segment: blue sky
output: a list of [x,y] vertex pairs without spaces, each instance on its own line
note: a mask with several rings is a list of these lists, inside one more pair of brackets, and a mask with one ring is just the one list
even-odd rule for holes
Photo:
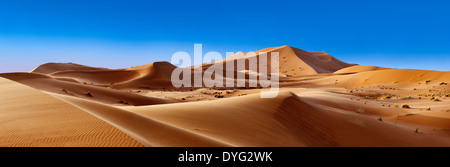
[[169,1],[159,2],[132,0],[75,0],[15,0],[0,2],[0,72],[29,71],[41,64],[49,62],[70,62],[110,68],[122,68],[150,63],[156,61],[170,61],[172,54],[178,51],[186,51],[192,53],[194,43],[203,43],[204,52],[217,51],[225,55],[225,51],[254,51],[268,47],[288,45],[309,51],[325,51],[338,58],[349,63],[397,68],[408,68],[450,71],[450,18],[449,1],[414,1],[398,0],[338,1],[332,0],[302,1],[232,1]]

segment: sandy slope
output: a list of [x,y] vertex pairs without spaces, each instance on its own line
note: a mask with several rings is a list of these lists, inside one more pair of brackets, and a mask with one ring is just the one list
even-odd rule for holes
[[371,117],[364,116],[351,111],[328,107],[321,104],[310,103],[292,93],[284,91],[276,99],[260,99],[258,94],[215,101],[155,106],[129,107],[123,108],[131,111],[187,130],[193,133],[198,133],[237,146],[444,146],[450,146],[450,141],[432,135],[416,134],[412,129],[404,128],[381,122]]
[[98,85],[114,85],[114,83],[117,83],[130,80],[135,78],[139,76],[139,73],[135,71],[125,70],[103,70],[87,71],[83,71],[79,70],[81,71],[61,71],[52,73],[49,75],[59,78],[70,78],[75,79],[80,83],[90,83]]
[[429,84],[437,84],[443,82],[450,82],[450,72],[430,71],[423,70],[403,69],[389,69],[385,70],[365,71],[361,72],[347,75],[339,75],[328,77],[314,81],[314,83],[319,84],[328,84],[331,82],[336,82],[336,85],[341,86],[346,86],[359,87],[364,86],[383,85],[395,85],[405,87],[419,87],[427,84],[426,81],[430,81]]
[[185,147],[187,146],[191,147],[200,146],[212,146],[219,147],[230,146],[229,144],[223,143],[198,134],[189,132],[179,128],[151,119],[114,107],[81,99],[68,96],[58,95],[55,96],[85,111],[94,115],[108,123],[123,131],[146,146],[167,147],[181,146]]
[[135,78],[118,84],[115,87],[123,89],[123,88],[134,89],[143,89],[148,88],[146,89],[165,88],[172,88],[171,79],[172,71],[177,67],[167,62],[157,62],[141,66],[129,68],[127,70],[135,71],[139,73],[139,76]]
[[0,146],[9,147],[37,146],[42,147],[54,146],[58,147],[63,146],[92,146],[142,146],[141,144],[124,133],[103,121],[75,107],[49,95],[34,89],[0,77]]
[[[343,62],[324,52],[307,52],[303,50],[285,45],[286,46],[268,48],[253,52],[256,54],[248,53],[238,53],[231,56],[229,58],[217,61],[215,62],[228,63],[234,63],[235,70],[237,70],[237,60],[243,59],[247,61],[252,58],[259,59],[261,53],[266,51],[268,58],[268,69],[272,68],[271,67],[271,52],[278,52],[279,56],[279,67],[280,76],[284,76],[287,75],[291,76],[312,74],[325,73],[331,73],[351,65]],[[207,63],[202,65],[204,69],[208,68],[213,64]],[[247,62],[245,70],[249,70],[249,65]],[[259,66],[259,60],[258,63]]]
[[348,73],[353,73],[369,71],[374,71],[379,70],[390,69],[388,68],[378,67],[370,66],[356,65],[354,66],[348,67],[337,71],[333,73],[337,74]]
[[[270,77],[270,75],[277,75],[282,78],[295,76],[323,74],[328,73],[332,73],[339,70],[354,65],[343,62],[324,52],[309,52],[296,48],[285,45],[286,46],[267,48],[253,52],[245,53],[239,52],[230,56],[230,57],[220,60],[191,67],[193,71],[199,71],[206,73],[208,69],[217,69],[222,72],[219,76],[221,80],[225,81],[226,78],[236,79],[240,76],[245,76],[245,79],[250,80],[253,78],[259,79],[262,75]],[[272,62],[272,53],[278,53],[278,59],[276,59],[278,66],[278,72],[273,72],[272,69],[276,67]],[[267,64],[263,65],[259,60],[262,56],[263,53],[267,53]],[[260,71],[259,66],[265,66],[268,71]],[[245,67],[239,66],[239,62],[245,62]],[[194,72],[191,73],[191,78],[194,78]],[[249,83],[246,83],[245,87],[249,87]],[[232,68],[228,67],[231,63]],[[243,68],[238,68],[238,66]]]
[[164,104],[169,103],[176,102],[176,100],[168,99],[163,99],[145,96],[125,91],[116,90],[101,86],[96,86],[89,84],[83,84],[57,79],[44,75],[40,74],[28,73],[6,73],[4,74],[0,74],[0,78],[1,77],[7,78],[21,83],[40,90],[66,95],[69,95],[86,99],[102,102],[108,104],[117,104],[138,105],[145,105]]
[[41,74],[47,74],[52,77],[59,78],[69,78],[81,83],[93,84],[96,85],[111,86],[117,89],[148,89],[169,88],[173,87],[170,81],[172,71],[177,67],[167,62],[155,62],[150,64],[124,69],[119,69],[115,70],[103,68],[90,67],[71,63],[48,63],[40,66],[32,71],[30,73]]
[[35,73],[48,74],[60,71],[91,71],[102,70],[106,70],[105,68],[101,68],[91,67],[73,63],[48,63],[44,64],[31,71],[31,73]]

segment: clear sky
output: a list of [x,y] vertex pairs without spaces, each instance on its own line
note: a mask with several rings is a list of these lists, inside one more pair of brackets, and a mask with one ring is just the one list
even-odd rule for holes
[[49,62],[70,62],[110,68],[122,68],[150,63],[156,61],[170,61],[172,54],[178,51],[186,51],[192,53],[194,43],[202,43],[205,51],[217,51],[225,55],[225,51],[254,51],[268,47],[288,45],[309,51],[325,51],[339,59],[349,63],[397,68],[408,68],[450,71],[450,1],[442,0],[415,1],[411,0],[372,0],[356,1],[342,0],[286,1],[282,0],[264,1],[227,0],[223,1],[191,1],[102,0],[12,0],[0,2],[0,72],[29,71],[41,64]]

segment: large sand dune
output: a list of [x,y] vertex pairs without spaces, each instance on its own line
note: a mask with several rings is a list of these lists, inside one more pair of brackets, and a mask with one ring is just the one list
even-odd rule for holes
[[[225,63],[235,63],[239,60],[258,58],[262,52],[279,52],[280,92],[276,98],[264,99],[258,94],[265,89],[249,88],[193,88],[175,89],[171,83],[171,74],[176,67],[167,62],[159,62],[123,69],[112,69],[92,67],[70,63],[49,63],[40,66],[29,73],[8,73],[0,74],[0,146],[157,146],[292,146],[296,147],[325,146],[450,146],[450,72],[404,69],[397,69],[347,64],[324,52],[309,52],[289,46],[282,46],[263,49],[252,54],[246,53],[237,53],[226,59],[215,61]],[[234,69],[224,69],[224,77],[227,72],[240,73],[247,75],[261,75],[260,71],[251,71],[248,67],[243,71],[237,71],[236,64]],[[207,63],[200,66],[187,67],[203,72],[214,64]]]
[[[279,56],[279,71],[280,75],[288,75],[290,76],[303,75],[325,73],[331,73],[346,67],[353,66],[339,60],[324,52],[307,52],[303,50],[296,48],[288,46],[283,46],[279,47],[268,48],[253,52],[249,53],[243,53],[239,52],[225,59],[202,65],[204,69],[208,68],[214,64],[215,62],[224,63],[224,68],[227,63],[234,63],[234,69],[237,70],[237,60],[243,59],[247,61],[252,58],[259,59],[261,53],[267,53],[268,59],[268,73],[270,73],[271,63],[271,52],[278,52]],[[249,70],[249,65],[247,62],[245,70]],[[259,66],[259,61],[257,63]]]

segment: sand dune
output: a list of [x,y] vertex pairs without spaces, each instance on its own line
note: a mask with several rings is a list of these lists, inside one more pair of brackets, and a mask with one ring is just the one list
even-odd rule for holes
[[31,88],[3,78],[0,78],[0,116],[0,146],[5,147],[28,147],[32,146],[45,147],[82,147],[86,146],[90,147],[109,146],[143,146],[140,143],[112,126],[97,118],[73,106],[51,96]]
[[174,127],[156,120],[151,119],[117,108],[98,103],[92,102],[85,100],[68,96],[57,95],[55,96],[85,111],[94,115],[117,128],[123,131],[138,141],[146,146],[162,147],[187,146],[191,147],[200,146],[213,146],[218,147],[231,146],[231,145],[214,140],[204,136],[189,132],[179,128]]
[[260,99],[258,95],[252,95],[216,101],[142,107],[128,107],[124,109],[185,129],[194,133],[198,133],[237,146],[432,146],[443,145],[450,146],[450,142],[436,137],[416,134],[410,129],[403,128],[388,124],[382,123],[373,118],[360,115],[356,113],[347,111],[343,113],[337,112],[335,108],[325,108],[314,103],[310,103],[290,92],[284,91],[275,99]]
[[62,71],[51,73],[50,75],[54,77],[61,78],[71,78],[76,80],[77,82],[82,83],[90,83],[98,85],[113,85],[116,83],[118,83],[130,80],[135,78],[139,76],[139,73],[135,71],[125,70],[97,70],[95,71]]
[[381,70],[390,69],[388,68],[379,67],[369,66],[356,65],[354,66],[348,67],[337,71],[333,73],[337,74],[348,73],[353,73],[369,71]]
[[[153,146],[157,147],[164,146],[283,146],[305,147],[314,146],[450,146],[450,72],[404,69],[394,69],[350,64],[343,62],[324,52],[309,52],[289,46],[264,48],[253,55],[245,53],[237,53],[228,58],[215,62],[235,63],[235,69],[223,69],[224,75],[228,72],[244,73],[247,79],[252,75],[260,76],[265,74],[258,71],[251,71],[248,67],[241,71],[236,68],[236,61],[259,57],[261,52],[279,52],[280,93],[276,98],[266,99],[260,98],[261,88],[251,88],[247,87],[239,88],[194,88],[174,89],[171,83],[171,73],[177,67],[167,62],[159,62],[123,69],[112,69],[93,67],[70,63],[49,63],[40,66],[29,73],[8,73],[0,74],[0,146]],[[201,70],[199,66],[187,67],[203,72],[213,64],[206,62]]]
[[90,71],[103,70],[107,70],[104,68],[99,68],[86,66],[73,63],[48,63],[44,64],[31,71],[31,73],[37,73],[48,74],[60,71]]
[[414,86],[418,87],[422,85],[426,85],[428,80],[430,84],[438,84],[444,82],[450,82],[450,72],[430,71],[423,70],[401,69],[386,69],[388,70],[365,71],[357,73],[346,75],[339,75],[328,77],[318,80],[314,81],[314,83],[321,83],[326,84],[337,80],[337,85],[342,86],[351,86],[355,87],[364,86],[383,85],[387,85],[391,84],[406,87],[410,86]]
[[116,90],[104,87],[87,84],[73,83],[73,82],[56,79],[50,77],[45,75],[33,73],[7,73],[3,74],[0,74],[0,77],[2,77],[10,79],[40,90],[60,94],[73,96],[100,102],[108,104],[116,104],[137,105],[135,106],[144,105],[164,104],[168,103],[177,102],[177,100],[169,99],[162,99],[153,97],[143,96],[138,94],[132,93],[125,91]]
[[[215,62],[230,63],[234,63],[235,71],[237,70],[237,65],[236,61],[240,59],[244,59],[248,62],[248,59],[253,58],[259,59],[261,52],[266,52],[268,57],[268,68],[270,73],[271,56],[271,52],[279,52],[279,67],[280,76],[290,76],[303,75],[323,73],[331,73],[343,68],[352,66],[337,59],[326,53],[322,52],[307,52],[303,50],[296,48],[288,46],[282,46],[280,47],[276,47],[268,48],[253,52],[256,54],[244,53],[238,53],[231,56],[229,58],[217,61]],[[211,67],[213,63],[208,63],[202,65],[204,69]],[[245,70],[249,70],[249,66],[247,62],[245,69]]]
[[144,89],[165,88],[172,88],[171,79],[172,71],[177,67],[167,62],[156,62],[150,64],[136,67],[128,68],[127,70],[135,71],[139,73],[139,76],[133,79],[124,82],[118,83],[115,87],[123,89],[124,88]]
[[112,69],[90,67],[71,63],[50,63],[42,65],[31,72],[32,73],[48,74],[51,76],[61,78],[70,78],[82,83],[87,83],[99,85],[110,85],[117,89],[145,89],[168,88],[173,87],[170,81],[172,71],[177,67],[167,62],[157,62],[149,64],[125,69],[110,70]]

